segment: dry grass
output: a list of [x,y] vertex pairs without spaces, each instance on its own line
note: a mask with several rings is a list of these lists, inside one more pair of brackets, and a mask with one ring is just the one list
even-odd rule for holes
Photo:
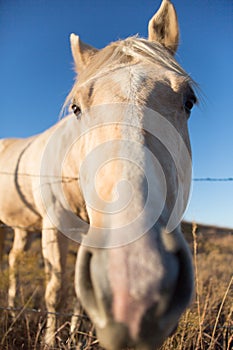
[[[231,350],[233,345],[232,301],[233,295],[232,284],[232,257],[233,235],[225,233],[209,234],[208,229],[204,227],[199,229],[195,225],[192,226],[185,224],[185,230],[189,236],[187,237],[193,251],[193,256],[195,273],[196,293],[192,304],[183,316],[179,324],[178,330],[174,336],[168,339],[161,350],[174,349],[184,350],[189,349],[197,350],[201,349],[206,350]],[[193,241],[190,240],[193,235]]]
[[[193,252],[196,281],[196,293],[192,304],[183,316],[175,334],[166,341],[161,350],[168,350],[172,349],[183,350],[230,350],[233,346],[232,299],[233,301],[232,260],[233,234],[224,230],[186,224],[182,226]],[[0,309],[0,349],[14,350],[23,349],[29,350],[38,349],[44,349],[43,338],[46,316],[43,294],[45,285],[40,245],[40,241],[38,237],[33,241],[33,245],[20,261],[19,267],[20,285],[16,303],[19,307],[23,305],[23,309],[16,312],[16,319],[11,318],[9,311]],[[72,344],[72,338],[69,333],[71,315],[74,311],[73,269],[76,255],[76,249],[74,245],[70,247],[68,259],[68,286],[65,299],[63,303],[63,309],[58,317],[58,329],[56,335],[56,349],[76,349]],[[100,350],[93,326],[79,306],[76,306],[75,314],[79,315],[75,337],[78,344],[78,349]],[[3,261],[3,268],[0,281],[0,307],[7,307],[8,274],[7,261],[7,253],[5,253]],[[11,238],[9,233],[5,250],[9,251],[11,244]],[[39,313],[32,311],[33,308],[42,310]]]

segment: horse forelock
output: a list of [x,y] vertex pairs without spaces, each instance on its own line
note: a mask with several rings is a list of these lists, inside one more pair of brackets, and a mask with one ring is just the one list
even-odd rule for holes
[[72,102],[79,88],[108,74],[122,68],[133,66],[140,62],[149,62],[149,63],[161,66],[166,69],[177,74],[183,78],[192,88],[196,90],[198,86],[194,80],[190,76],[179,64],[174,58],[168,50],[158,43],[134,36],[135,37],[130,37],[124,40],[120,40],[112,43],[96,53],[92,58],[84,71],[80,75],[78,74],[72,89],[66,99],[64,105],[64,109]]

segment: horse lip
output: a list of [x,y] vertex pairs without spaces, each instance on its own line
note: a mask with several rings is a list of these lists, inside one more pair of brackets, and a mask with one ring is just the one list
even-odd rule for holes
[[128,327],[124,324],[109,320],[107,325],[103,328],[101,328],[97,326],[96,327],[97,336],[100,341],[100,345],[101,345],[107,349],[114,350],[121,350],[128,347],[132,347],[134,345],[131,338],[129,334]]
[[120,350],[128,348],[133,348],[137,350],[154,350],[159,348],[162,344],[165,338],[162,333],[158,332],[150,337],[140,337],[134,339],[130,336],[128,326],[124,324],[109,320],[108,325],[104,328],[96,327],[97,335],[100,342],[100,345],[109,350]]
[[[110,350],[121,350],[127,348],[133,348],[139,350],[154,350],[160,347],[166,338],[166,337],[170,336],[171,332],[169,332],[169,324],[167,328],[167,324],[162,320],[154,320],[154,323],[151,323],[146,326],[147,329],[144,328],[144,332],[140,331],[137,335],[134,336],[131,334],[129,325],[122,322],[116,322],[113,318],[109,317],[106,324],[104,328],[100,327],[100,323],[97,327],[96,325],[97,334],[101,345]],[[157,302],[151,308],[151,315],[155,315],[157,307]],[[175,331],[176,327],[172,327],[172,331]],[[150,315],[148,320],[150,323]]]

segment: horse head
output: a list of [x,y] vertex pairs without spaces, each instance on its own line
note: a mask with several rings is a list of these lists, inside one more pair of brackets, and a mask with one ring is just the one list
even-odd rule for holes
[[161,7],[149,22],[148,39],[133,37],[113,43],[103,49],[98,50],[82,42],[78,36],[71,34],[71,46],[78,77],[68,98],[80,128],[82,136],[79,140],[79,184],[89,221],[89,230],[83,239],[77,259],[75,284],[77,295],[95,325],[101,343],[105,348],[117,350],[127,347],[135,347],[141,349],[152,349],[159,346],[174,331],[181,315],[189,303],[193,292],[193,277],[191,255],[180,230],[180,222],[187,203],[190,185],[191,171],[191,156],[187,122],[192,108],[196,101],[192,80],[173,58],[178,46],[179,32],[175,9],[169,0],[163,0]]

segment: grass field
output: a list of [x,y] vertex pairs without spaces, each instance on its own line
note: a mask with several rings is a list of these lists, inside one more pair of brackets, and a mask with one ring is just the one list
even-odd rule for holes
[[[183,223],[183,230],[192,250],[196,277],[196,294],[190,307],[183,316],[176,332],[163,346],[161,350],[177,349],[182,350],[231,350],[233,346],[233,303],[232,259],[233,253],[233,230],[222,229],[200,225],[196,226],[188,223]],[[45,326],[46,313],[43,295],[45,283],[39,236],[34,240],[29,251],[22,256],[19,263],[19,276],[20,280],[16,303],[17,310],[15,311],[16,317],[12,319],[9,311],[4,309],[7,305],[8,278],[9,274],[7,259],[12,240],[12,234],[8,232],[3,260],[0,283],[0,349],[16,350],[21,349],[31,350],[36,349],[44,349],[43,342],[43,334]],[[56,349],[76,349],[72,345],[69,328],[75,302],[73,284],[74,267],[77,247],[72,243],[69,248],[66,297],[63,303],[63,308],[58,316],[58,329],[56,335]],[[93,326],[79,305],[74,313],[78,316],[77,332],[75,336],[78,341],[77,349],[101,349],[96,338]]]

